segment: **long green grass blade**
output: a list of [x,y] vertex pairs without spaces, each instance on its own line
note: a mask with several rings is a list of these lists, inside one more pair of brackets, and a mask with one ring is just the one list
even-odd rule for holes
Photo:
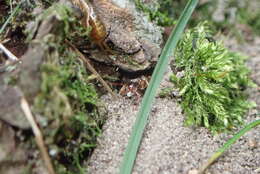
[[20,7],[23,2],[24,1],[21,1],[12,12],[11,14],[2,26],[0,30],[0,35],[1,35],[3,31],[4,31],[6,27],[10,22],[11,20],[16,14],[20,8]]
[[247,125],[241,130],[225,143],[222,147],[218,149],[218,151],[213,154],[208,160],[206,164],[203,165],[199,171],[199,174],[205,173],[203,172],[217,159],[223,154],[223,152],[230,148],[231,145],[235,143],[238,139],[253,128],[259,125],[260,125],[260,119],[255,121],[251,123],[250,123]]
[[189,19],[195,8],[199,0],[189,0],[174,30],[171,34],[162,52],[158,62],[153,73],[150,83],[146,91],[143,99],[141,105],[141,107],[137,116],[137,119],[133,128],[132,133],[130,137],[128,145],[125,152],[122,164],[120,170],[120,174],[130,174],[132,170],[138,149],[142,138],[143,132],[147,122],[151,108],[153,102],[155,98],[157,90],[163,77],[165,71],[170,59],[170,56],[173,55],[173,52]]

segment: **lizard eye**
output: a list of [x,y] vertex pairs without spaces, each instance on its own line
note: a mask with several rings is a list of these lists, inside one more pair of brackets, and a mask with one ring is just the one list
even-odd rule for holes
[[124,52],[124,50],[119,47],[118,47],[110,40],[108,40],[105,42],[106,44],[111,50],[120,52]]
[[117,46],[112,40],[108,40],[105,42],[108,47],[112,50],[127,54],[132,55],[140,51],[141,49],[141,45],[140,47],[132,48],[127,48],[127,47],[124,49],[119,46],[121,45]]

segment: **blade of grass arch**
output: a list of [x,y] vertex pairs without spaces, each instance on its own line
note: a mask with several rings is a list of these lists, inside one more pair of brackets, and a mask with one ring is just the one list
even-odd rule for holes
[[173,55],[173,52],[183,32],[186,25],[198,2],[198,0],[189,0],[179,19],[177,24],[175,28],[171,34],[165,46],[162,51],[161,55],[153,73],[151,80],[143,98],[140,109],[138,113],[137,118],[134,125],[124,156],[122,164],[120,170],[120,174],[130,174],[132,170],[136,157],[137,152],[142,138],[143,132],[147,123],[152,104],[155,98],[157,90],[163,77],[165,71],[170,59],[170,56]]
[[218,151],[213,154],[207,161],[199,170],[198,174],[203,174],[206,169],[216,160],[221,156],[224,152],[225,151],[230,148],[232,144],[233,144],[242,136],[253,128],[259,125],[260,125],[260,119],[253,122],[252,122],[247,125],[241,130],[225,143],[222,147],[218,149]]

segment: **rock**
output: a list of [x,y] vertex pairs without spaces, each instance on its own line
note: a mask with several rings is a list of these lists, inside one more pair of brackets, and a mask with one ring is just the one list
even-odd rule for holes
[[188,174],[198,174],[200,172],[196,169],[193,169],[189,171]]
[[25,150],[19,146],[17,144],[15,140],[15,132],[12,127],[11,127],[7,124],[6,124],[1,121],[0,122],[0,169],[1,167],[1,163],[26,163],[27,158]]
[[[158,49],[160,48],[160,44],[162,43],[162,28],[156,25],[156,24],[149,20],[149,17],[141,11],[136,9],[136,7],[134,1],[126,0],[112,0],[113,2],[114,3],[119,6],[119,7],[128,9],[134,17],[133,25],[135,26],[135,34],[141,38],[142,39],[148,40],[148,41],[157,45]],[[155,2],[148,4],[151,5],[156,6],[156,4]]]
[[4,121],[13,126],[15,126],[22,129],[28,129],[30,128],[30,124],[29,123],[24,115],[22,108],[21,110],[21,105],[20,103],[21,99],[23,96],[23,94],[20,89],[16,87],[12,87],[3,85],[0,85],[0,106],[1,110],[0,115],[0,119]]

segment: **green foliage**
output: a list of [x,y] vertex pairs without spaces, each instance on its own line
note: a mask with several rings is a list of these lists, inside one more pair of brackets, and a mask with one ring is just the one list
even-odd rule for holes
[[141,142],[142,136],[149,117],[149,113],[151,110],[154,99],[155,101],[156,92],[159,87],[160,83],[163,78],[166,68],[170,60],[170,56],[175,49],[180,38],[189,19],[195,8],[198,3],[198,0],[189,0],[180,17],[176,25],[176,27],[172,32],[170,36],[163,49],[158,62],[152,75],[152,77],[147,89],[146,88],[145,94],[142,100],[141,107],[138,113],[137,118],[134,125],[133,130],[129,139],[129,142],[126,149],[120,169],[120,174],[130,174],[134,165],[139,146]]
[[149,15],[150,19],[157,22],[158,25],[163,26],[170,26],[176,23],[176,21],[174,17],[173,19],[171,14],[172,12],[173,11],[167,9],[170,9],[167,7],[172,6],[173,8],[172,3],[174,1],[168,0],[159,1],[159,8],[155,7],[149,7],[145,5],[140,1],[142,0],[135,0],[135,3],[137,7],[138,8]]
[[[257,7],[260,3],[256,0],[252,1],[245,1],[235,0],[225,1],[222,7],[218,7],[218,0],[214,1],[206,1],[199,4],[196,11],[192,17],[189,26],[195,27],[198,22],[206,20],[213,24],[212,26],[214,30],[219,31],[223,31],[228,32],[233,35],[240,40],[244,40],[244,37],[242,31],[237,29],[237,25],[244,24],[252,29],[253,33],[259,35],[260,33],[260,23],[259,21],[260,13]],[[180,15],[185,5],[186,1],[176,0],[158,0],[158,6],[154,5],[154,6],[143,5],[142,0],[135,0],[137,7],[149,15],[151,20],[156,21],[159,25],[164,26],[170,26],[175,24],[175,19],[177,19]],[[213,15],[215,11],[221,9],[224,17],[223,20],[215,21]]]
[[0,18],[1,16],[0,22],[1,26],[0,31],[0,36],[1,36],[5,29],[8,24],[12,22],[11,21],[13,18],[17,13],[20,9],[20,7],[23,1],[21,1],[16,7],[13,11],[10,11],[10,14],[7,19],[6,16],[4,16],[2,17],[3,14],[1,14]]
[[[6,32],[8,31],[9,33],[13,32],[14,34],[17,30],[21,30],[23,32],[26,27],[26,26],[28,23],[33,17],[32,12],[35,6],[34,3],[32,3],[28,0],[15,1],[11,0],[6,0],[6,2],[4,2],[3,1],[2,8],[5,9],[0,12],[0,39],[5,39],[2,37],[6,36],[9,37]],[[19,34],[19,39],[22,40],[24,39],[22,34]]]
[[65,37],[69,40],[75,40],[79,42],[80,40],[85,39],[89,39],[89,32],[91,31],[91,27],[87,28],[83,27],[80,23],[80,20],[76,19],[73,13],[72,9],[65,5],[62,5],[58,3],[54,3],[52,6],[42,12],[41,15],[37,16],[35,20],[34,24],[27,32],[27,41],[31,41],[33,38],[38,28],[37,28],[40,23],[44,20],[45,20],[49,17],[51,17],[55,16],[58,20],[62,21],[62,22],[58,28],[57,26],[57,32],[60,36],[55,38],[56,39],[64,39]]
[[[148,14],[151,20],[156,21],[158,25],[163,26],[171,26],[175,24],[177,19],[180,15],[182,13],[182,9],[185,7],[186,1],[176,0],[158,0],[156,5],[150,6],[149,6],[142,3],[142,0],[135,0],[136,7]],[[195,15],[191,17],[191,20],[189,25],[194,26],[197,22],[198,21],[207,20],[211,21],[211,15],[208,14],[212,14],[214,9],[215,9],[216,2],[214,1],[210,1],[203,4],[198,4],[197,9],[194,13]]]
[[[88,82],[88,76],[83,63],[78,59],[76,55],[72,53],[68,50],[64,50],[60,56],[61,57],[52,57],[43,64],[41,70],[42,78],[41,91],[35,99],[34,107],[34,111],[43,116],[49,124],[44,131],[44,133],[48,140],[48,145],[57,145],[59,149],[59,155],[63,156],[67,161],[65,165],[64,171],[68,171],[72,170],[76,173],[80,168],[80,164],[84,159],[85,161],[95,146],[97,136],[101,133],[100,129],[105,119],[99,115],[97,108],[98,97],[93,85]],[[60,171],[61,166],[57,164]]]
[[245,65],[246,58],[225,48],[222,43],[213,40],[210,34],[211,33],[207,24],[205,23],[201,23],[193,29],[188,31],[179,43],[175,55],[175,60],[174,64],[176,73],[171,78],[171,79],[179,89],[179,94],[182,98],[181,105],[186,117],[186,125],[193,125],[204,126],[215,132],[229,130],[243,122],[243,116],[247,110],[254,105],[246,100],[246,96],[243,91],[249,86],[253,84],[248,77],[249,71]]
[[[96,105],[97,101],[97,95],[94,89],[93,85],[89,84],[88,80],[88,75],[84,67],[84,64],[78,59],[76,55],[64,49],[64,54],[60,58],[60,60],[56,61],[50,60],[43,64],[41,69],[42,79],[41,89],[42,93],[42,97],[53,102],[47,102],[42,99],[40,101],[43,103],[37,103],[44,106],[48,105],[48,109],[44,115],[49,115],[53,118],[69,113],[71,113],[71,109],[70,104],[73,104],[73,109],[80,110],[87,110],[86,104]],[[58,106],[59,109],[55,108]],[[54,59],[59,59],[58,57]]]
[[171,96],[172,92],[173,92],[174,88],[170,87],[168,87],[161,89],[161,90],[158,95],[160,96],[158,97],[164,98],[170,96]]
[[[260,22],[259,20],[260,16],[260,12],[258,8],[254,10],[250,10],[249,8],[238,8],[237,17],[237,21],[240,23],[245,24],[251,27],[251,28],[254,33],[255,34],[260,35]],[[249,3],[248,1],[247,3]]]
[[71,39],[77,35],[85,35],[85,32],[76,34],[73,32],[79,25],[78,21],[71,15],[70,16],[71,10],[62,5],[55,4],[45,11],[36,20],[37,22],[54,17],[60,21],[58,28],[55,28],[54,34],[49,34],[39,41],[43,45],[46,50],[46,58],[40,69],[41,73],[41,84],[40,91],[34,100],[34,112],[41,116],[40,123],[44,128],[43,132],[46,143],[49,147],[55,147],[57,151],[55,166],[58,173],[68,174],[73,173],[86,173],[85,170],[81,166],[84,160],[87,160],[96,145],[96,138],[101,134],[101,127],[104,121],[104,118],[98,111],[97,105],[99,105],[98,96],[94,87],[89,81],[89,75],[86,70],[84,64],[72,50],[66,45],[64,45],[66,39]]

